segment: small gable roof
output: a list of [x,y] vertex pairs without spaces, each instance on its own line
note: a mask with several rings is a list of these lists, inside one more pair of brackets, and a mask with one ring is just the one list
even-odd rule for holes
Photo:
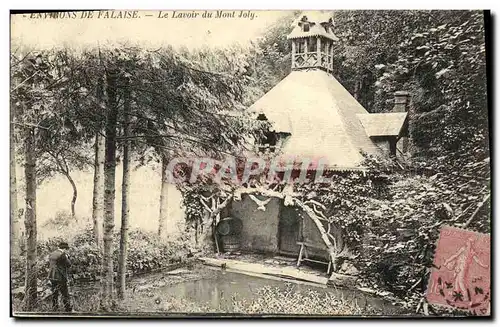
[[292,22],[292,27],[295,27],[301,21],[303,21],[304,17],[307,17],[307,21],[309,22],[313,22],[318,24],[325,23],[331,23],[333,20],[333,16],[332,12],[324,11],[304,11]]
[[358,117],[366,132],[369,137],[394,136],[400,136],[403,130],[407,117],[407,112],[401,113],[381,113],[361,114],[357,114]]
[[[334,34],[332,30],[333,22],[332,14],[331,13],[316,11],[309,11],[301,13],[297,19],[292,23],[293,30],[287,37],[287,39],[291,39],[308,37],[313,36],[322,36],[326,38],[330,39],[334,41],[338,41],[338,37]],[[308,32],[303,31],[302,26],[303,23],[307,23],[311,26]]]

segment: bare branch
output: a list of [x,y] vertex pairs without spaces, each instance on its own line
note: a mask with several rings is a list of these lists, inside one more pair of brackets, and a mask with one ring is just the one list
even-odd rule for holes
[[46,130],[50,130],[49,128],[45,127],[35,124],[25,123],[11,122],[11,124],[13,124],[25,127],[33,127],[42,129]]

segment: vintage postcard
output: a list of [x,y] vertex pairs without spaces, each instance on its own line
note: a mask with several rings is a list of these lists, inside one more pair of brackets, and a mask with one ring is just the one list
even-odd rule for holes
[[276,11],[254,10],[103,10],[99,11],[12,11],[10,55],[10,131],[11,315],[15,317],[188,317],[197,316],[212,317],[487,317],[492,315],[490,304],[491,234],[489,100],[490,13],[486,11],[404,10],[400,11],[366,10]]

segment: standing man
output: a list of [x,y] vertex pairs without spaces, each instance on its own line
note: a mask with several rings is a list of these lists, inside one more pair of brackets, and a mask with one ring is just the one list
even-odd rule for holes
[[59,293],[62,293],[62,298],[66,312],[71,312],[71,307],[68,286],[68,270],[71,265],[68,256],[66,252],[69,248],[68,243],[64,242],[61,242],[58,249],[52,252],[49,256],[49,272],[48,277],[52,291],[52,302],[54,311],[58,311],[59,305],[58,306]]

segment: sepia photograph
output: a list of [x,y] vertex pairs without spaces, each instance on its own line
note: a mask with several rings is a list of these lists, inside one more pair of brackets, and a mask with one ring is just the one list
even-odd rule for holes
[[241,318],[491,318],[491,165],[490,156],[491,78],[491,13],[486,10],[159,10],[10,10],[10,315],[15,318],[52,318],[56,317]]

